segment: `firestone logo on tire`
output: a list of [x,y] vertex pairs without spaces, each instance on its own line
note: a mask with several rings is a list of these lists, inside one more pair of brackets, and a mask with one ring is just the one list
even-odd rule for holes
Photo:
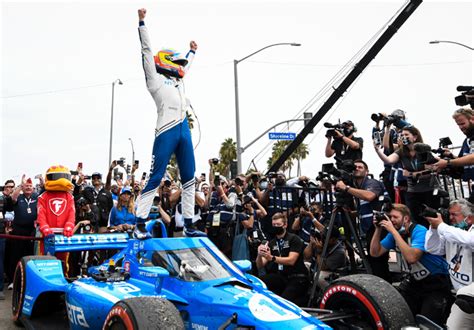
[[321,305],[325,305],[326,303],[328,298],[330,297],[334,294],[340,292],[344,292],[349,293],[355,295],[357,295],[358,291],[352,287],[345,285],[336,285],[330,289],[325,293],[321,302]]

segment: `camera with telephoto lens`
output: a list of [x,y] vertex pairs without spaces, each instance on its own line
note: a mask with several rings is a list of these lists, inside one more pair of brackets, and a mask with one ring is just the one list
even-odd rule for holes
[[344,125],[339,123],[337,124],[332,124],[328,122],[326,122],[325,124],[324,122],[324,127],[329,128],[327,131],[325,136],[328,137],[335,137],[337,136],[336,131],[340,132],[343,136],[344,134]]
[[371,115],[371,119],[376,122],[378,122],[384,120],[385,116],[383,114],[379,113],[374,113]]
[[455,104],[459,106],[464,106],[468,104],[470,105],[471,109],[474,109],[474,86],[457,86],[457,91],[462,92],[464,92],[460,95],[455,97]]
[[384,124],[386,126],[394,124],[394,125],[398,127],[400,123],[400,121],[404,118],[398,115],[393,115],[393,114],[383,118]]
[[385,220],[390,220],[390,216],[389,214],[393,207],[392,202],[389,196],[388,196],[383,195],[378,198],[378,202],[382,204],[381,209],[380,211],[375,210],[373,211],[375,223],[376,221],[377,225],[380,221]]
[[427,204],[422,204],[423,208],[421,214],[420,212],[420,216],[425,217],[436,218],[438,217],[437,213],[440,213],[442,218],[445,223],[449,224],[449,212],[447,208],[441,207],[437,210],[426,205]]

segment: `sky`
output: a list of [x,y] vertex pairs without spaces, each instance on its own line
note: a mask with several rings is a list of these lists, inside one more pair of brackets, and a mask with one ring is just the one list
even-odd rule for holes
[[[85,173],[106,172],[108,165],[112,87],[113,80],[122,79],[123,85],[115,85],[112,159],[123,157],[131,163],[133,142],[136,159],[140,160],[140,172],[149,170],[156,119],[156,107],[146,88],[141,63],[137,9],[143,7],[148,9],[146,21],[155,53],[162,48],[173,48],[186,52],[192,39],[199,44],[193,65],[185,78],[186,93],[192,104],[199,123],[192,132],[195,146],[196,174],[208,171],[207,159],[218,156],[220,145],[227,138],[236,139],[233,60],[242,58],[267,45],[283,42],[301,42],[301,47],[279,46],[269,48],[238,64],[241,134],[242,146],[245,146],[270,127],[281,121],[302,117],[304,107],[396,12],[406,1],[319,1],[309,0],[281,1],[259,0],[213,1],[98,1],[1,1],[1,141],[0,184],[11,177],[18,182],[22,174],[33,177],[55,164],[63,164],[73,170],[82,161]],[[321,123],[353,120],[365,142],[364,157],[373,173],[378,174],[383,165],[374,152],[371,141],[372,113],[405,109],[409,121],[420,129],[426,143],[437,146],[440,137],[449,136],[455,145],[460,145],[464,137],[450,116],[458,108],[454,102],[457,85],[473,85],[473,51],[451,44],[430,45],[429,40],[450,40],[473,46],[473,1],[428,1],[423,2],[365,70],[356,82],[306,139],[311,154],[302,163],[302,173],[314,179],[323,163],[332,162],[323,155],[326,141]],[[265,136],[243,152],[243,171],[254,160],[258,170],[264,172],[271,153],[270,140]],[[282,124],[274,132],[299,132],[303,125],[299,122],[290,127]],[[329,95],[306,110],[314,114]],[[296,165],[291,174],[296,175]]]

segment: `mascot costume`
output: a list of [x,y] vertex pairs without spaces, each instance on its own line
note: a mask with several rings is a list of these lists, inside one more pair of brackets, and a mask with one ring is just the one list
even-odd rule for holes
[[[71,174],[68,168],[61,165],[49,167],[46,173],[45,186],[46,191],[39,196],[38,201],[38,213],[37,222],[41,233],[43,237],[57,233],[68,237],[72,236],[75,224],[75,205],[73,197],[71,193],[73,189],[73,185],[71,181]],[[68,253],[57,253],[56,256],[67,264]],[[41,254],[44,254],[44,244],[41,244]]]

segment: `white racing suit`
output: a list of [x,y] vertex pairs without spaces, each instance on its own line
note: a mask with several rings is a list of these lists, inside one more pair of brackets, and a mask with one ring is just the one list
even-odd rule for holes
[[[151,168],[149,178],[137,202],[137,223],[142,223],[147,219],[156,193],[163,177],[172,154],[175,153],[180,171],[181,178],[183,183],[182,188],[183,216],[186,225],[191,224],[194,213],[195,191],[195,163],[193,147],[190,130],[188,124],[186,112],[188,105],[184,92],[184,85],[183,80],[157,73],[156,69],[149,36],[144,22],[140,22],[139,33],[142,49],[142,59],[147,87],[157,107],[157,117],[155,138],[153,149]],[[190,50],[186,56],[188,63],[185,68],[187,72],[194,56],[194,51]]]

